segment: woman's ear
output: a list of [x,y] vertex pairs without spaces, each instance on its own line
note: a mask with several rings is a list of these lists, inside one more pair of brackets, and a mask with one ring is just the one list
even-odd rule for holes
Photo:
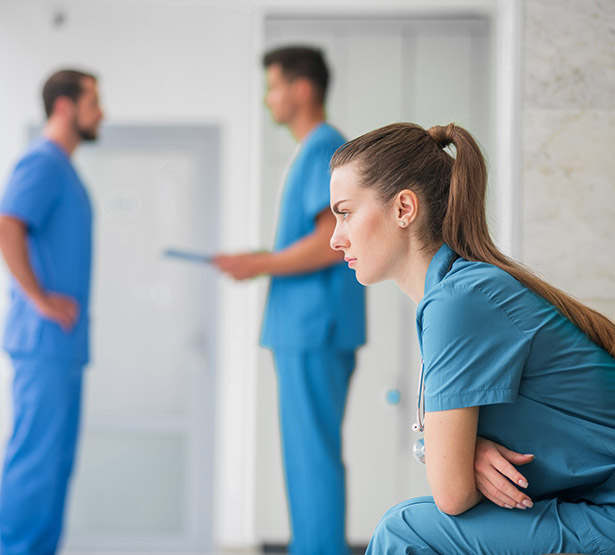
[[414,191],[406,189],[399,192],[395,198],[394,207],[397,220],[400,227],[409,227],[411,223],[416,220],[418,213],[418,197]]

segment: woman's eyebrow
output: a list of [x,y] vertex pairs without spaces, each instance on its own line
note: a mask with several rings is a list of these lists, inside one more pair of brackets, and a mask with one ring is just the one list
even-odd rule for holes
[[335,213],[339,213],[339,208],[338,208],[340,204],[347,201],[349,199],[344,199],[336,202],[332,207],[332,211]]

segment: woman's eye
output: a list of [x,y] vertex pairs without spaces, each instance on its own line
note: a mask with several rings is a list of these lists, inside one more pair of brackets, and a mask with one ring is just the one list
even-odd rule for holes
[[342,212],[340,213],[341,215],[343,220],[347,219],[346,218],[349,214],[349,212]]

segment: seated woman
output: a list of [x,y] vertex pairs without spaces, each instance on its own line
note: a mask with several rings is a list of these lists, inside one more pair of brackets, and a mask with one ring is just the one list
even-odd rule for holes
[[[345,259],[363,285],[392,278],[417,304],[417,326],[424,365],[424,431],[426,472],[434,496],[409,500],[389,510],[377,526],[367,554],[523,554],[573,551],[615,555],[615,325],[608,319],[545,282],[498,251],[488,233],[485,214],[486,169],[480,150],[468,132],[454,125],[424,129],[415,125],[398,123],[368,133],[340,147],[331,161],[331,206],[338,222],[330,246],[345,252]],[[530,461],[520,474],[507,460],[516,464]],[[455,159],[443,149],[455,146]]]

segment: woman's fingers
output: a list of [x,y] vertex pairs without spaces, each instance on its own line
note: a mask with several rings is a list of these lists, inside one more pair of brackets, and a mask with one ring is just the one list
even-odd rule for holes
[[525,509],[531,507],[533,504],[529,496],[520,490],[504,476],[492,468],[491,471],[483,472],[477,474],[477,484],[481,493],[497,504],[509,508]]
[[513,483],[523,488],[528,488],[528,483],[525,477],[511,464],[505,459],[501,458],[497,458],[492,461],[493,466],[499,473],[507,478]]
[[488,499],[500,507],[512,509],[517,504],[515,499],[507,495],[501,490],[496,487],[489,481],[483,478],[481,478],[476,480],[477,487],[482,494]]
[[503,446],[495,443],[493,443],[498,452],[510,462],[516,465],[523,465],[531,462],[534,458],[534,454],[523,454],[510,450]]

